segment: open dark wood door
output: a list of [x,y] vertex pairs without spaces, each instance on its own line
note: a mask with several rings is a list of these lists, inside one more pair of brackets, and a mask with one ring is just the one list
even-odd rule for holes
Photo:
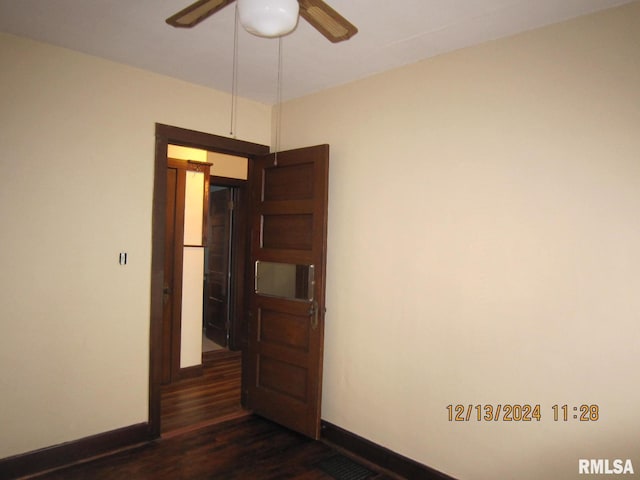
[[243,386],[247,407],[256,413],[313,438],[319,438],[320,428],[323,344],[324,325],[329,145],[324,145],[277,153],[277,163],[273,154],[255,159],[251,164],[251,259],[253,271],[248,331],[248,347],[245,353],[245,372]]

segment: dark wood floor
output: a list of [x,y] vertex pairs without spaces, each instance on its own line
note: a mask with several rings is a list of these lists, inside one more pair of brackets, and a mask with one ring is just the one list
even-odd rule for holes
[[[336,456],[337,452],[322,442],[314,441],[285,429],[257,416],[248,416],[160,440],[134,449],[46,475],[40,479],[70,480],[81,479],[104,480],[120,479],[133,480],[177,480],[210,479],[232,480],[237,479],[258,480],[287,479],[328,480],[336,478],[324,472],[319,463]],[[373,471],[367,478],[373,480],[390,480],[393,478]]]
[[[379,472],[373,466],[368,465],[369,474],[361,472],[359,476],[353,474],[361,465],[353,463],[329,445],[309,439],[240,409],[240,356],[231,352],[223,352],[213,357],[214,361],[207,361],[203,377],[187,380],[162,388],[162,438],[154,442],[36,477],[43,480],[73,480],[80,479],[103,480],[121,479],[132,480],[191,480],[198,479],[245,480],[296,479],[321,480],[344,479],[391,480],[395,478]],[[341,476],[335,472],[347,468]]]
[[242,408],[240,404],[241,386],[241,352],[233,352],[226,350],[218,350],[205,354],[204,362],[204,374],[200,377],[180,381],[163,387],[161,397],[161,429],[163,436],[176,434],[187,429],[192,429],[233,418],[248,415]]

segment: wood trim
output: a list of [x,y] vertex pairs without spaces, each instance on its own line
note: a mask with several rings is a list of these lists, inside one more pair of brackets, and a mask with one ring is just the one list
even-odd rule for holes
[[195,171],[205,171],[204,168],[208,166],[207,171],[209,171],[211,166],[213,166],[213,163],[209,162],[205,162],[194,160],[186,160],[187,163],[193,166],[195,166]]
[[209,219],[209,209],[210,201],[209,197],[210,193],[210,169],[211,168],[207,167],[204,173],[203,208],[202,235],[201,244],[204,249],[208,245]]
[[242,179],[238,179],[227,177],[223,177],[211,175],[210,178],[210,185],[216,185],[230,187],[234,187],[241,188],[248,187],[248,180]]
[[269,153],[269,147],[264,145],[206,133],[157,123],[156,126],[156,136],[160,136],[168,139],[170,144],[191,147],[239,156],[251,157],[252,156],[265,155]]
[[404,478],[424,480],[455,480],[454,478],[427,466],[403,456],[346,430],[323,420],[321,424],[321,440],[327,443],[340,448],[345,451]]
[[0,478],[6,479],[17,478],[37,473],[60,468],[80,461],[112,452],[116,450],[137,445],[151,440],[152,436],[147,423],[141,423],[54,446],[41,449],[0,460]]
[[154,184],[152,210],[152,246],[151,269],[150,316],[149,383],[149,426],[150,434],[155,438],[160,437],[161,399],[162,360],[163,293],[165,246],[165,236],[167,192],[167,178],[168,136],[163,134],[156,123],[156,143],[154,167]]
[[149,432],[155,438],[160,436],[161,403],[162,341],[163,293],[164,269],[164,255],[165,213],[167,194],[166,188],[167,180],[166,170],[169,144],[198,148],[216,152],[251,158],[269,153],[268,146],[162,124],[156,122],[156,146],[154,168],[154,185],[152,215],[152,244],[150,310],[150,330],[149,407]]
[[229,334],[229,342],[228,349],[233,350],[240,350],[245,349],[247,337],[247,322],[243,320],[247,318],[246,286],[247,272],[249,260],[248,250],[250,242],[248,222],[249,186],[246,180],[243,185],[235,188],[234,206],[235,212],[231,235],[235,240],[236,249],[231,258],[231,271],[235,273],[234,277],[232,314],[235,320],[232,324]]
[[[173,290],[171,297],[172,301],[171,334],[171,383],[181,378],[181,355],[182,311],[183,279],[184,239],[185,205],[186,183],[186,168],[177,168],[176,194],[174,223],[173,260],[174,261],[172,282]],[[169,163],[169,169],[174,167]]]

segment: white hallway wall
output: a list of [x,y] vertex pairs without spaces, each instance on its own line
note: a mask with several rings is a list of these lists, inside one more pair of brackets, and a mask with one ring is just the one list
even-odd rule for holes
[[[624,7],[446,55],[287,103],[283,109],[282,146],[288,148],[323,143],[331,144],[328,274],[323,418],[403,454],[464,480],[578,478],[578,458],[633,458],[637,477],[640,467],[637,433],[640,429],[638,366],[640,359],[640,133],[640,2]],[[541,404],[541,422],[448,422],[446,406],[456,404]],[[553,404],[599,404],[601,418],[596,422],[553,422]]]
[[[6,35],[0,35],[0,166],[0,246],[0,427],[0,458],[147,421],[148,398],[149,312],[152,196],[156,122],[224,135],[228,134],[229,95],[71,51]],[[269,144],[271,107],[239,99],[237,134],[241,139]],[[128,266],[118,266],[118,252],[128,251]]]

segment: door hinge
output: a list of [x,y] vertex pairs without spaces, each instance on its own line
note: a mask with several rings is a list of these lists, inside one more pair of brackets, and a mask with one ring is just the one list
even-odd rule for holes
[[233,211],[235,206],[233,200],[230,200],[228,203],[228,209],[229,211]]

